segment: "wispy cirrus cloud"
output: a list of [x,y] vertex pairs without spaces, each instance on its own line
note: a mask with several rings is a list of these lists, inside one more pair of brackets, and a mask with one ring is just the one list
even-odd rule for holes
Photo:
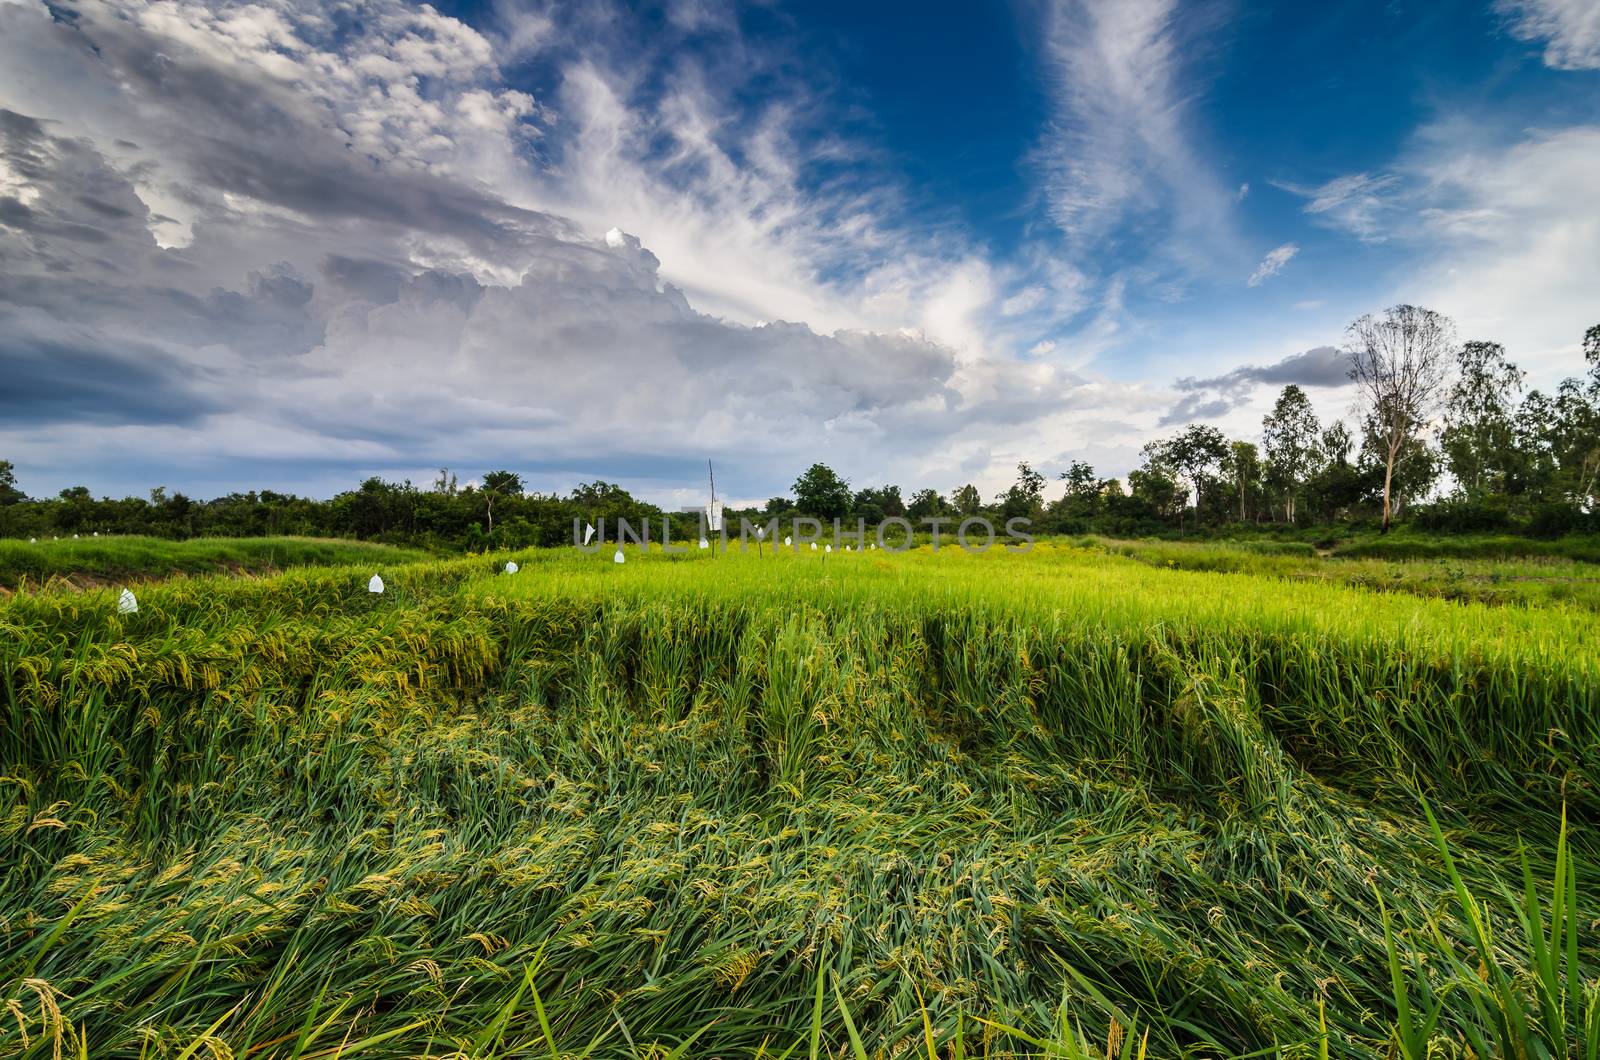
[[1089,277],[1059,245],[1027,244],[999,258],[963,231],[908,205],[906,191],[859,129],[840,118],[827,65],[746,40],[733,5],[698,0],[670,6],[666,27],[647,26],[625,8],[603,1],[562,10],[559,18],[506,4],[492,38],[510,59],[531,47],[559,70],[548,109],[557,116],[538,146],[544,165],[519,176],[513,197],[599,231],[616,225],[639,236],[660,258],[662,274],[704,311],[746,324],[799,319],[823,328],[915,329],[963,357],[1021,356],[1043,337],[1071,335],[1070,321],[1103,292],[1103,277]]
[[1371,174],[1363,172],[1336,177],[1320,185],[1308,186],[1282,181],[1274,182],[1276,186],[1308,200],[1302,209],[1304,213],[1320,224],[1355,236],[1365,242],[1380,242],[1386,239],[1385,218],[1392,207],[1391,196],[1401,181],[1394,174]]
[[1299,251],[1298,244],[1288,243],[1271,250],[1262,260],[1247,280],[1247,286],[1256,287],[1280,272]]
[[[1600,166],[1600,124],[1582,124],[1556,129],[1517,130],[1509,136],[1461,114],[1418,129],[1407,148],[1378,171],[1352,174],[1316,186],[1278,185],[1307,199],[1304,211],[1319,222],[1385,249],[1394,274],[1382,299],[1426,305],[1455,317],[1465,334],[1503,342],[1541,387],[1581,370],[1579,339],[1594,317],[1594,291],[1600,288],[1600,261],[1592,251],[1600,228],[1600,209],[1588,188]],[[1325,298],[1296,303],[1296,308],[1322,308]]]
[[1055,116],[1036,156],[1043,193],[1050,215],[1071,245],[1085,248],[1112,237],[1131,220],[1159,217],[1170,236],[1161,252],[1182,259],[1189,255],[1188,241],[1208,240],[1213,253],[1230,249],[1233,239],[1229,218],[1232,207],[1247,194],[1247,186],[1230,187],[1216,178],[1194,145],[1190,127],[1196,82],[1184,59],[1202,50],[1200,39],[1212,16],[1206,7],[1183,8],[1175,0],[1057,0],[1043,9],[1043,49]]
[[1497,0],[1495,7],[1508,21],[1509,31],[1520,40],[1544,42],[1543,62],[1550,68],[1565,70],[1600,70],[1600,7],[1591,0]]

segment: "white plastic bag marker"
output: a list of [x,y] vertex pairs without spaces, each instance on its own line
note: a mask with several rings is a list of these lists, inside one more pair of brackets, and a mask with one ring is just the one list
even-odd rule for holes
[[94,532],[93,532],[92,536],[96,538],[100,536],[98,531]]
[[757,527],[755,533],[759,541],[764,539],[764,527]]
[[138,605],[135,595],[128,589],[124,588],[119,596],[117,608],[119,614],[128,614],[138,612]]
[[584,540],[584,545],[587,546],[593,537],[596,531],[592,524],[587,524],[586,522]]
[[385,590],[385,584],[379,575],[374,574],[368,584],[368,592],[376,594],[382,594]]
[[505,573],[510,574],[514,574],[518,572],[519,568],[518,564],[514,561],[508,561],[505,566]]
[[784,545],[787,547],[791,545],[791,537],[787,534],[784,539]]
[[831,544],[825,546],[824,552],[831,554],[833,550]]
[[813,551],[817,549],[817,542],[810,542],[810,549]]
[[623,564],[625,561],[624,553],[620,544],[614,555],[613,562],[617,564]]
[[707,549],[710,547],[708,542],[705,538],[701,538],[699,542],[699,549]]

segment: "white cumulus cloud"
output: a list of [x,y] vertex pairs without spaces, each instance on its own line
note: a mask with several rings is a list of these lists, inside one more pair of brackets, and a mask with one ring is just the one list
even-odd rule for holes
[[[662,497],[709,449],[742,453],[755,489],[779,488],[796,460],[826,459],[846,473],[954,486],[943,474],[997,486],[1025,449],[1058,448],[1080,408],[1137,416],[1141,390],[1009,353],[989,326],[1016,289],[1075,298],[1070,268],[1000,269],[967,247],[899,229],[889,202],[874,189],[803,190],[807,153],[786,134],[793,116],[776,109],[730,134],[715,79],[686,72],[659,99],[644,100],[590,56],[567,68],[555,97],[540,100],[503,82],[493,40],[427,6],[364,0],[335,25],[318,5],[82,2],[69,21],[30,0],[0,7],[0,450],[32,470],[30,482],[145,489],[149,473],[286,488],[344,488],[358,474],[443,466],[523,468],[554,487],[604,473]],[[510,36],[517,54],[542,47],[554,28]],[[1010,307],[1032,328],[1045,296],[1025,295]]]

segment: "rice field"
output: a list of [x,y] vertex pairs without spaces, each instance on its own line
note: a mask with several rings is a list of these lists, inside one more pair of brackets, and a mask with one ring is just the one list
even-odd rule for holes
[[71,594],[21,592],[0,604],[0,1055],[23,1057],[763,1057],[974,1056],[1595,1057],[1600,1054],[1600,906],[1592,885],[1600,832],[1600,620],[1584,607],[1494,607],[1258,574],[1180,570],[1073,545],[1042,543],[1028,553],[642,554],[553,550],[455,560],[299,569],[260,579],[190,578],[142,587],[136,614],[117,614],[115,586]]
[[38,540],[0,539],[0,590],[69,591],[105,585],[110,582],[135,583],[177,576],[208,574],[270,574],[293,567],[353,563],[406,563],[427,559],[427,552],[367,542],[300,537],[202,538],[178,541],[138,535],[87,536]]

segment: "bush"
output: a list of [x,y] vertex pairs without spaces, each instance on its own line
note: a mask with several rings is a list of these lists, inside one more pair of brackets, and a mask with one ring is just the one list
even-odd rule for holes
[[1503,504],[1458,498],[1451,498],[1417,508],[1411,521],[1418,528],[1436,532],[1465,533],[1508,529],[1512,523],[1509,513]]
[[1569,534],[1600,531],[1600,520],[1596,519],[1594,513],[1587,513],[1578,506],[1568,502],[1548,502],[1535,507],[1530,518],[1529,532],[1535,536],[1545,538],[1554,538]]

